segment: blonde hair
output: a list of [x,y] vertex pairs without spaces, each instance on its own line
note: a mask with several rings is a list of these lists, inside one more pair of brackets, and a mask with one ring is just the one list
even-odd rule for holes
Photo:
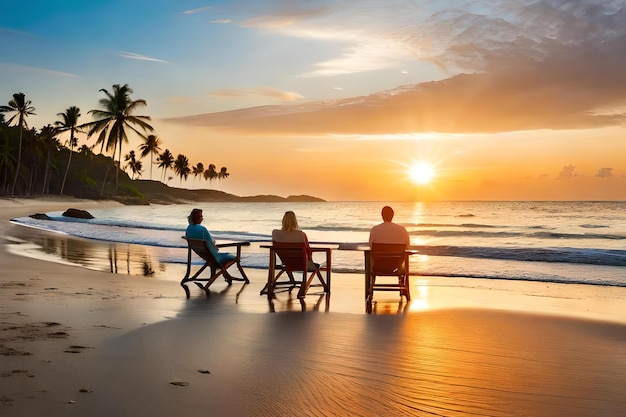
[[282,221],[282,230],[285,231],[298,230],[298,224],[295,213],[292,211],[287,211],[284,215]]

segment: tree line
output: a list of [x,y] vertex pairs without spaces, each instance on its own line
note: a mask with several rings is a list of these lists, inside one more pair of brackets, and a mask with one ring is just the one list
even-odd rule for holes
[[[210,163],[206,169],[202,161],[193,166],[186,155],[178,154],[176,159],[169,149],[163,149],[163,142],[154,132],[150,117],[136,114],[137,110],[148,105],[145,99],[132,99],[133,90],[127,85],[114,84],[111,91],[104,89],[98,90],[105,95],[99,102],[100,108],[88,111],[94,120],[80,124],[81,111],[77,106],[71,106],[62,113],[58,113],[59,120],[40,129],[29,128],[27,118],[35,113],[35,108],[23,93],[15,93],[7,105],[0,106],[0,195],[25,196],[40,194],[52,194],[94,197],[110,194],[132,194],[132,180],[142,177],[144,166],[142,160],[149,156],[150,180],[154,164],[161,170],[160,181],[166,183],[174,177],[167,176],[168,170],[172,170],[181,181],[193,174],[195,179],[199,176],[209,182],[209,187],[215,179],[222,180],[230,177],[227,168],[222,166],[218,172],[216,165]],[[143,140],[137,149],[123,155],[123,146],[129,143],[128,134],[135,134]],[[80,145],[77,136],[81,133],[86,134],[86,140],[96,137],[93,146]],[[108,180],[111,169],[115,172],[114,190]],[[59,140],[59,136],[69,131],[69,138],[64,144]],[[99,146],[99,155],[92,151]],[[93,177],[104,176],[101,180]],[[126,171],[132,173],[130,179]]]

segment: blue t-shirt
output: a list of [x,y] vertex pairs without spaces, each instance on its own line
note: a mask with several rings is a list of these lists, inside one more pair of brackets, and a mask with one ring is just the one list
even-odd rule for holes
[[206,228],[200,224],[189,224],[186,230],[186,237],[191,238],[198,239],[202,239],[207,242],[207,246],[209,250],[214,257],[219,262],[223,264],[227,261],[236,259],[236,256],[229,253],[219,253],[218,249],[215,245],[215,242],[210,233]]

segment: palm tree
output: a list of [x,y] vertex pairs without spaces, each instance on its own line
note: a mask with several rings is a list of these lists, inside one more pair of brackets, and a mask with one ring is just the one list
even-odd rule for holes
[[71,106],[63,113],[58,113],[57,116],[59,116],[63,119],[54,123],[58,128],[59,132],[70,131],[69,148],[70,151],[68,161],[60,190],[60,194],[63,194],[66,181],[70,166],[74,148],[78,144],[75,136],[75,132],[80,132],[78,125],[78,120],[81,115],[79,107]]
[[198,164],[192,167],[192,172],[194,176],[194,182],[198,175],[202,175],[202,174],[204,171],[204,166],[200,161]]
[[142,162],[136,159],[136,156],[134,150],[132,150],[129,152],[130,153],[125,155],[125,162],[129,163],[125,166],[129,168],[130,168],[131,171],[133,175],[132,179],[134,179],[136,175],[140,176],[142,171]]
[[24,131],[24,134],[22,148],[22,172],[21,177],[25,187],[24,191],[27,196],[32,194],[33,187],[38,180],[38,176],[41,172],[41,168],[44,164],[45,156],[45,152],[41,145],[37,131],[35,128],[31,128]]
[[44,172],[44,176],[41,193],[45,195],[48,187],[50,166],[52,151],[57,149],[61,145],[55,135],[59,132],[55,128],[50,125],[42,127],[39,137],[40,142],[41,142],[46,153],[46,163]]
[[90,159],[92,159],[93,155],[94,155],[91,148],[85,144],[84,144],[78,149],[79,153],[85,156],[86,156]]
[[3,193],[8,189],[8,185],[9,173],[13,168],[15,164],[15,158],[14,153],[11,148],[7,137],[7,140],[2,142],[0,145],[0,167],[3,167],[3,182],[2,187]]
[[155,135],[151,134],[145,138],[143,143],[138,147],[141,152],[141,158],[143,158],[149,154],[150,154],[150,180],[152,180],[153,155],[156,154],[158,155],[161,150],[160,146],[162,141]]
[[180,178],[181,185],[182,183],[183,177],[186,181],[191,171],[189,167],[189,161],[186,155],[179,154],[176,159],[174,163],[174,171]]
[[218,177],[220,181],[220,183],[222,179],[226,179],[228,178],[230,174],[227,171],[227,167],[221,167]]
[[218,177],[218,173],[216,171],[216,166],[213,164],[209,164],[208,171],[207,169],[204,173],[204,178],[209,180],[210,186],[211,187],[212,180]]
[[169,150],[170,149],[165,149],[165,151],[157,158],[158,166],[159,168],[163,169],[163,175],[162,177],[164,181],[166,177],[166,172],[168,168],[172,168],[174,163],[174,158],[172,154]]
[[4,113],[9,112],[16,112],[8,121],[10,123],[17,118],[17,125],[19,126],[20,130],[18,153],[16,170],[11,190],[11,195],[14,195],[21,165],[22,144],[23,132],[23,127],[28,127],[25,118],[30,115],[34,115],[35,108],[31,106],[31,101],[25,99],[25,94],[20,92],[13,94],[13,99],[9,101],[8,106],[0,106],[0,112]]
[[[97,120],[86,125],[90,127],[88,134],[89,138],[94,134],[100,132],[96,143],[105,146],[106,141],[106,151],[113,150],[113,159],[115,160],[116,147],[118,150],[118,167],[121,168],[122,149],[123,143],[128,143],[128,138],[126,132],[126,128],[131,130],[143,138],[145,136],[134,125],[138,126],[144,131],[153,131],[152,126],[147,122],[152,119],[148,116],[136,116],[132,114],[138,107],[148,105],[144,99],[132,100],[130,96],[134,91],[126,84],[122,86],[115,84],[111,93],[105,89],[99,90],[107,96],[99,101],[104,110],[90,110],[89,113],[93,115]],[[116,193],[118,188],[119,168],[116,172]]]

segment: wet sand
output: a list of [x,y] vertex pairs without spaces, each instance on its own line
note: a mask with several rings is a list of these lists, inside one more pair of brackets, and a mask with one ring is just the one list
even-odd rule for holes
[[[21,416],[208,416],[343,416],[620,416],[626,408],[626,289],[537,283],[413,277],[411,303],[401,303],[394,293],[377,293],[374,314],[366,314],[361,275],[333,273],[332,296],[309,294],[303,304],[285,292],[272,303],[259,294],[267,275],[265,270],[248,270],[251,285],[217,283],[208,299],[195,287],[188,301],[178,283],[182,266],[150,277],[96,271],[7,253],[4,243],[0,256],[0,410],[2,415]],[[5,237],[14,226],[5,221],[12,217],[77,206],[87,209],[104,203],[64,200],[0,200],[0,229]]]

